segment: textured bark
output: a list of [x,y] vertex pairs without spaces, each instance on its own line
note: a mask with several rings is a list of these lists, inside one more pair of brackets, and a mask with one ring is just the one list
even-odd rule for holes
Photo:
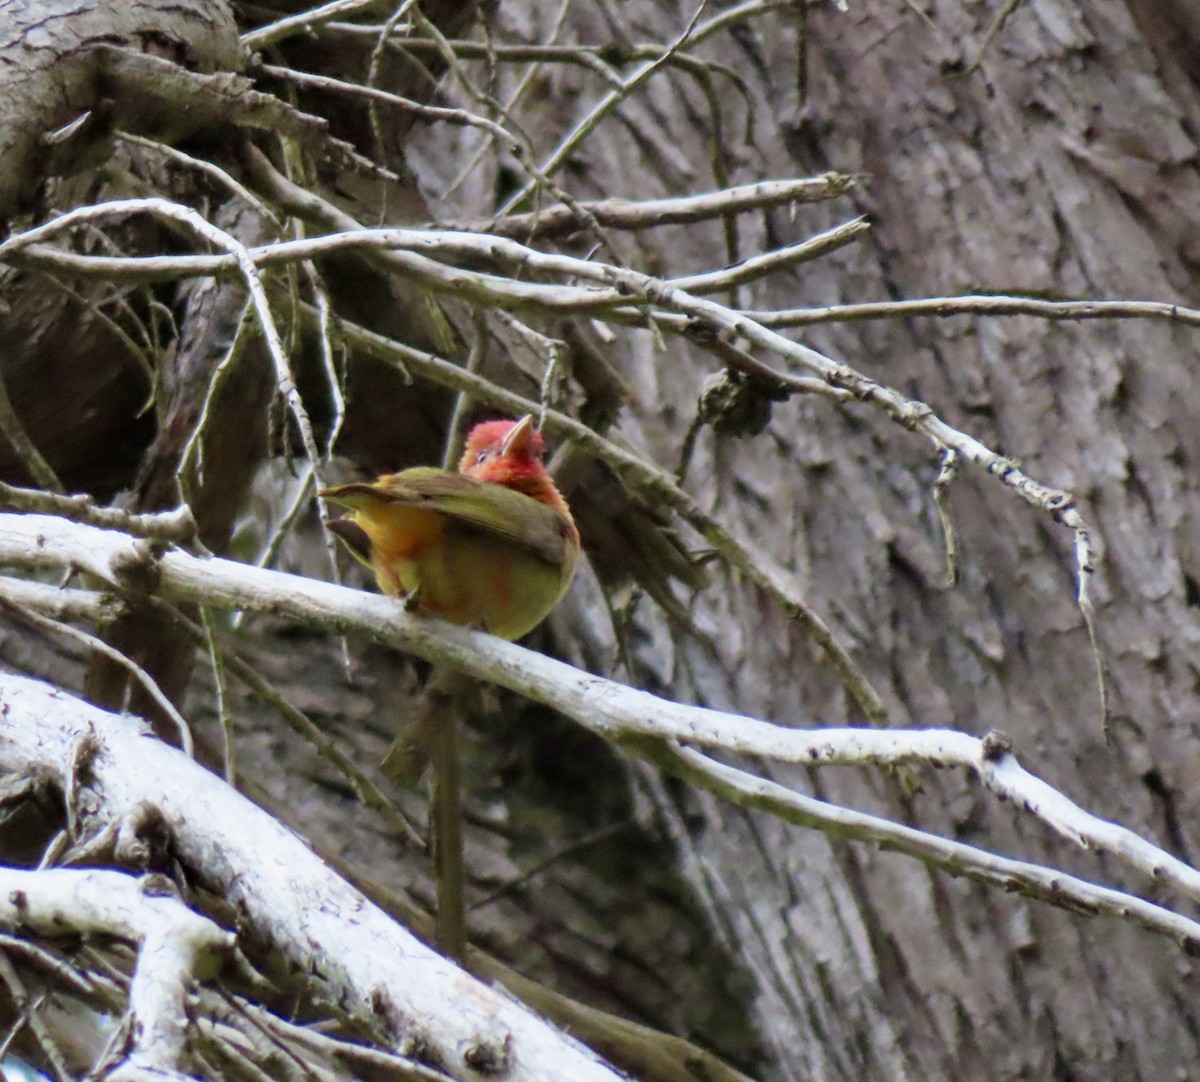
[[[956,317],[812,326],[794,336],[919,399],[1044,482],[1072,489],[1102,548],[1096,596],[1116,715],[1114,746],[1101,739],[1092,655],[1075,603],[1070,534],[994,481],[963,466],[949,501],[960,535],[961,585],[945,587],[943,544],[930,490],[938,467],[934,450],[868,407],[812,398],[775,405],[766,433],[744,441],[702,432],[688,475],[691,492],[804,578],[813,606],[829,619],[886,700],[891,725],[1005,730],[1026,763],[1083,805],[1195,860],[1200,718],[1196,702],[1200,554],[1193,328],[1171,323]],[[1200,1076],[1195,967],[1172,944],[1111,920],[1091,920],[945,877],[903,857],[804,833],[669,782],[560,720],[504,694],[468,731],[466,767],[474,939],[523,971],[589,1003],[697,1040],[763,1080],[853,1079],[1156,1078]],[[1022,4],[986,42],[995,11],[932,0],[917,4],[812,6],[804,41],[794,13],[772,13],[702,49],[739,72],[755,106],[753,141],[742,141],[747,103],[717,75],[730,182],[848,169],[865,175],[855,193],[833,204],[743,216],[736,258],[804,237],[862,211],[873,221],[867,241],[741,291],[741,304],[755,310],[991,290],[1197,303],[1197,32],[1185,3]],[[618,613],[625,669],[595,579],[585,574],[536,643],[666,695],[804,726],[856,718],[823,658],[757,590],[714,564],[709,586],[688,603],[693,629],[646,602]],[[72,353],[54,318],[36,317],[30,289],[5,324],[5,375],[27,428],[75,486],[126,488],[152,433],[134,429],[130,381],[93,364],[99,332]],[[430,902],[428,866],[405,854],[326,763],[281,730],[264,706],[233,691],[241,767],[286,819],[354,873]],[[604,124],[557,179],[578,198],[670,196],[717,187],[708,156],[714,120],[694,78],[665,67]],[[959,776],[771,768],[775,780],[980,845],[1146,893],[1154,889],[1054,840]],[[348,686],[330,643],[260,619],[230,641],[363,762],[378,759],[417,683],[416,667],[380,648],[352,646],[354,681]],[[618,430],[653,461],[674,466],[713,357],[674,338],[663,351],[647,331],[621,331],[602,347],[611,370],[603,387],[576,389],[605,424],[626,395]],[[448,396],[361,357],[351,363],[344,453],[364,470],[437,460]],[[361,220],[419,220],[425,192],[442,192],[475,148],[474,137],[407,120],[388,128],[387,164],[418,179],[397,201],[373,180],[321,189]],[[322,262],[337,309],[387,332],[462,356],[470,323],[442,343],[427,295],[350,259]],[[674,276],[725,263],[726,237],[718,224],[615,236],[629,265]],[[543,156],[602,91],[584,68],[545,65],[520,116]],[[673,40],[687,16],[658,3],[573,6],[563,41]],[[579,495],[587,542],[609,582],[634,561],[623,554],[621,502],[593,484]],[[489,215],[515,168],[500,148],[438,212],[473,221]],[[0,641],[3,663],[79,685],[76,662],[11,633]],[[284,50],[295,66],[361,74],[369,47],[348,38],[333,48],[298,39]],[[509,341],[484,356],[486,373],[535,395],[542,364]],[[363,111],[308,92],[301,103],[364,149],[373,139]],[[495,17],[498,40],[546,40],[537,12],[509,3]],[[327,575],[310,531],[284,548],[286,566]],[[60,410],[61,388],[88,402],[103,378],[121,390],[86,413]],[[207,720],[212,698],[203,672],[193,679],[188,713]],[[582,354],[593,328],[545,326]],[[409,93],[414,72],[397,64],[379,84]],[[130,438],[125,457],[98,451],[116,430]],[[418,815],[419,792],[398,795]]]
[[[112,155],[114,127],[145,134],[162,134],[165,111],[146,94],[130,93],[112,78],[106,61],[115,49],[127,49],[134,55],[163,58],[201,73],[238,67],[238,43],[231,10],[223,1],[189,4],[143,0],[116,4],[13,1],[0,5],[0,95],[6,104],[0,122],[0,215],[6,217],[50,204],[60,206],[114,196],[94,171]],[[71,292],[41,274],[6,271],[0,329],[7,344],[3,378],[24,427],[68,488],[113,494],[135,468],[152,428],[144,412],[150,380],[106,317],[115,306],[117,324],[130,323],[129,308],[145,319],[144,299],[127,289],[78,287]],[[0,472],[22,482],[25,471],[4,440],[0,452]],[[176,136],[188,126],[179,122],[189,111],[176,109],[170,123]],[[147,238],[144,230],[130,230],[130,242]]]
[[[928,448],[861,406],[834,409],[821,400],[778,408],[768,435],[741,444],[703,436],[691,476],[704,496],[805,577],[814,605],[832,616],[888,702],[893,724],[1005,729],[1030,763],[1084,804],[1148,834],[1185,858],[1195,855],[1195,791],[1196,496],[1192,331],[1146,322],[1069,324],[963,317],[811,329],[801,339],[927,401],[946,419],[1021,460],[1035,477],[1074,490],[1104,544],[1099,599],[1102,643],[1112,668],[1118,723],[1114,748],[1102,744],[1089,646],[1073,599],[1068,535],[988,479],[965,472],[950,498],[963,549],[962,586],[942,586],[942,547],[930,493],[936,466]],[[796,101],[796,24],[766,19],[739,38],[741,70],[761,94],[755,170],[771,176],[836,168],[866,173],[854,206],[764,216],[760,230],[782,240],[826,226],[853,209],[871,213],[872,239],[754,292],[755,309],[988,290],[1193,301],[1188,242],[1196,227],[1194,65],[1160,13],[1141,9],[1139,26],[1121,4],[1021,6],[968,75],[992,13],[942,3],[913,7],[813,8],[809,21],[807,102]],[[755,974],[759,1020],[774,1051],[768,1078],[1159,1077],[1198,1070],[1192,968],[1171,948],[1108,922],[1090,922],[945,879],[909,862],[749,818],[706,797],[681,798],[644,776],[726,945]],[[783,619],[738,583],[722,582],[703,596],[697,622],[713,631],[716,658],[683,641],[676,655],[643,655],[640,676],[675,694],[801,725],[846,717],[844,696]],[[925,776],[916,795],[883,776],[773,771],[777,779],[1003,851],[1040,857],[1102,880],[1112,873],[1021,825],[962,780]],[[676,444],[659,423],[687,413],[704,367],[696,358],[632,356],[625,371],[638,385],[649,446],[668,461]],[[622,179],[649,173],[642,148],[612,132],[605,156],[589,155],[586,194],[627,192]],[[689,85],[665,77],[650,94],[687,163],[702,162]],[[673,274],[706,264],[696,245],[662,255]],[[639,194],[704,183],[680,169]]]
[[[830,615],[887,701],[893,724],[1006,730],[1028,761],[1084,805],[1144,832],[1186,859],[1194,854],[1196,571],[1196,430],[1190,419],[1192,331],[1165,324],[958,318],[811,328],[800,339],[928,402],[945,418],[1021,461],[1036,478],[1074,490],[1104,546],[1098,604],[1118,715],[1114,748],[1101,741],[1092,658],[1073,595],[1070,536],[989,479],[964,471],[950,498],[962,546],[962,586],[944,588],[942,543],[930,492],[937,464],[929,448],[862,406],[834,408],[821,399],[778,407],[767,435],[743,443],[702,435],[691,475],[695,491],[804,576],[817,611]],[[1161,9],[1058,4],[1019,8],[968,74],[994,13],[941,4],[809,12],[806,102],[797,100],[797,24],[774,16],[712,50],[751,82],[758,107],[756,144],[733,150],[748,178],[843,169],[867,174],[852,202],[743,221],[742,254],[814,232],[861,210],[872,215],[869,241],[755,289],[742,303],[760,309],[986,290],[1195,301],[1190,276],[1197,102],[1185,36]],[[1191,968],[1173,948],[1107,922],[1091,922],[942,878],[907,860],[803,834],[641,776],[640,789],[662,813],[722,945],[750,971],[772,1078],[1154,1077],[1198,1070]],[[788,622],[752,591],[720,574],[693,610],[712,647],[639,619],[636,680],[681,697],[799,724],[841,721],[849,712],[842,690]],[[611,120],[571,176],[576,196],[660,196],[706,187],[706,107],[687,78],[662,74],[624,115],[656,129],[652,147]],[[1008,853],[1034,856],[1104,880],[1113,872],[1030,830],[962,779],[926,776],[918,793],[885,776],[773,770],[777,779]],[[635,387],[634,415],[654,460],[671,463],[709,362],[674,348],[664,357],[634,334],[614,344],[617,367]],[[627,258],[678,274],[713,265],[716,230],[627,242]],[[546,71],[539,99],[547,151],[560,132],[561,102],[589,96],[585,75],[564,67]],[[627,13],[648,39],[669,40],[679,24],[647,4]],[[572,28],[581,41],[604,41],[612,26],[580,8]],[[735,130],[745,114],[730,94],[725,130]]]
[[[243,347],[210,404],[208,390],[218,366],[226,359],[246,311],[247,296],[241,282],[198,280],[181,289],[182,310],[178,351],[164,359],[159,371],[161,403],[155,439],[142,456],[137,477],[122,501],[131,511],[152,512],[178,507],[184,498],[179,478],[182,459],[206,406],[210,416],[198,450],[203,469],[197,469],[195,460],[184,477],[200,540],[213,552],[224,552],[267,452],[268,413],[277,387],[271,365],[258,343]],[[149,672],[172,701],[181,697],[188,685],[196,648],[163,614],[133,607],[106,629],[106,640]],[[94,657],[87,684],[87,698],[99,705],[116,707],[127,703],[134,713],[153,718],[164,736],[171,732],[152,701],[126,669],[107,657]],[[216,224],[248,246],[273,240],[276,232],[258,213],[232,205],[216,216]]]
[[[10,0],[2,9],[0,89],[7,106],[0,130],[0,209],[7,214],[26,201],[49,176],[87,160],[94,142],[107,138],[112,126],[128,125],[150,102],[124,96],[104,72],[105,49],[114,45],[163,56],[192,69],[207,72],[237,68],[238,44],[232,13],[224,0],[187,4],[166,0],[132,0],[118,4],[69,2],[65,0]],[[177,121],[185,112],[176,108],[169,122],[176,134],[183,130]],[[51,137],[87,115],[75,133]],[[168,121],[165,109],[157,117],[160,124]]]

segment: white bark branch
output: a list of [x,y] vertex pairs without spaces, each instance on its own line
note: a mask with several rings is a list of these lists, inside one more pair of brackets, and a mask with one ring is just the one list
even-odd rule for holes
[[[1129,919],[1154,932],[1170,936],[1191,950],[1200,948],[1200,923],[1128,893],[1098,885],[1060,871],[1003,856],[866,813],[859,812],[792,791],[783,786],[716,761],[695,750],[667,746],[653,759],[667,770],[696,785],[710,789],[738,806],[765,810],[789,822],[901,852],[955,874],[966,876],[987,884],[1092,915],[1102,914]],[[1025,782],[1038,782],[1026,774]]]
[[[395,272],[469,301],[508,308],[527,306],[554,313],[585,312],[610,316],[632,300],[707,328],[728,341],[744,340],[890,416],[896,423],[926,437],[941,452],[952,450],[1073,532],[1076,563],[1077,602],[1096,658],[1102,722],[1107,736],[1108,714],[1106,669],[1100,652],[1094,611],[1089,592],[1096,565],[1090,533],[1072,493],[1042,483],[1021,470],[1016,461],[998,454],[974,437],[947,424],[930,406],[781,334],[744,314],[680,288],[690,279],[664,280],[621,267],[537,250],[505,238],[443,230],[359,229],[301,241],[279,243],[222,257],[156,257],[135,262],[144,267],[204,267],[207,274],[237,264],[250,282],[260,265],[284,256],[293,260],[346,249],[382,250]],[[102,206],[78,210],[0,243],[0,261],[21,255],[56,258],[36,245],[69,221],[111,212]],[[483,260],[528,272],[581,280],[591,285],[548,285],[447,265],[442,259]],[[90,263],[117,272],[117,261],[89,256]],[[74,255],[68,260],[77,265],[86,261]]]
[[23,233],[11,235],[0,243],[0,259],[80,224],[144,213],[183,224],[207,242],[227,253],[242,277],[275,371],[278,392],[293,418],[307,456],[318,482],[322,483],[321,456],[316,446],[311,423],[295,382],[287,352],[275,321],[261,276],[249,249],[230,233],[216,226],[190,207],[158,197],[146,197],[121,200],[75,208]]
[[[617,199],[581,203],[582,208],[604,227],[630,230],[700,222],[730,214],[830,199],[847,193],[856,183],[855,176],[830,172],[818,177],[763,181],[702,194],[654,200],[636,201]],[[480,232],[528,240],[580,226],[579,217],[573,209],[564,205],[553,205],[533,214],[515,215],[493,221],[453,224],[446,227],[454,230]]]
[[[47,869],[31,871],[0,867],[0,925],[14,933],[58,936],[65,933],[113,935],[138,945],[137,960],[129,991],[130,1048],[117,1069],[107,1077],[125,1082],[146,1078],[186,1078],[187,1063],[185,997],[192,982],[215,972],[217,958],[233,949],[234,937],[205,917],[190,910],[179,900],[170,881],[158,875],[137,879],[123,873],[106,870]],[[62,714],[49,700],[71,703],[44,685],[16,677],[0,678],[6,709],[39,710],[39,722],[32,725],[39,733],[55,727]],[[26,769],[47,763],[20,749],[29,739],[10,740],[6,726],[0,763],[6,770]]]
[[[1200,902],[1200,872],[1127,829],[1086,812],[1048,784],[1023,769],[1000,737],[980,738],[954,730],[795,729],[721,711],[675,703],[580,670],[488,635],[410,614],[389,598],[215,558],[201,559],[173,549],[158,555],[144,541],[51,517],[0,515],[0,562],[26,567],[80,568],[121,589],[140,589],[170,599],[273,614],[334,631],[361,634],[513,690],[560,711],[599,735],[653,759],[662,741],[811,765],[869,765],[913,763],[969,769],[993,794],[1032,814],[1080,847],[1106,853]],[[1073,899],[1082,909],[1092,908],[1087,898]],[[1065,889],[1061,901],[1072,902]]]
[[82,589],[55,586],[7,576],[0,576],[0,597],[58,621],[81,621],[93,624],[107,624],[126,612],[126,606],[116,597]]
[[[83,829],[113,830],[155,808],[170,832],[173,852],[209,889],[227,899],[257,931],[336,1002],[373,1029],[387,1033],[397,1051],[436,1061],[449,1076],[462,1082],[560,1082],[617,1082],[619,1076],[580,1045],[499,991],[482,984],[433,951],[330,871],[301,839],[181,753],[148,735],[137,719],[111,714],[28,678],[0,674],[0,772],[51,775],[67,794],[82,761],[88,765],[88,807],[75,811]],[[181,961],[169,937],[152,937],[137,917],[131,913],[126,928],[140,938],[152,974]],[[95,543],[131,544],[124,536],[73,525],[92,534]],[[49,891],[25,908],[48,911],[56,896]],[[143,1010],[144,999],[130,996],[134,1010]],[[148,983],[145,995],[160,994]],[[16,909],[10,892],[6,904]]]
[[260,50],[293,34],[306,33],[323,23],[376,5],[380,0],[335,0],[323,6],[289,16],[241,35],[241,45],[248,50]]

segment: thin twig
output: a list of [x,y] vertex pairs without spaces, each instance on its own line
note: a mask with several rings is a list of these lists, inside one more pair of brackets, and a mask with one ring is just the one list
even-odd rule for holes
[[[788,180],[768,180],[695,195],[649,200],[610,199],[578,203],[589,215],[605,227],[621,230],[634,230],[707,221],[714,218],[782,206],[829,200],[845,194],[853,188],[858,179],[854,174],[828,173],[819,177]],[[581,224],[571,207],[561,204],[543,208],[538,214],[516,214],[485,222],[445,223],[443,228],[488,233],[529,242],[536,238],[551,236],[579,228]]]
[[999,33],[1008,20],[1024,0],[1006,0],[1004,5],[994,18],[977,50],[974,58],[964,71],[964,75],[974,72],[980,67],[984,54],[994,39]]
[[531,881],[556,864],[584,850],[592,847],[635,825],[635,820],[627,819],[620,822],[600,828],[561,847],[517,876],[506,881],[470,905],[468,911],[473,912],[489,905]]
[[748,258],[725,269],[672,279],[672,287],[697,295],[705,295],[731,289],[803,263],[817,259],[856,241],[871,228],[867,219],[860,217],[834,227],[796,244]]
[[176,728],[182,751],[190,758],[195,756],[190,728],[187,722],[149,674],[135,661],[89,632],[50,618],[0,592],[0,609],[47,632],[75,640],[129,672]]
[[381,1079],[394,1079],[398,1082],[446,1082],[447,1075],[392,1052],[370,1047],[355,1041],[344,1041],[323,1033],[315,1027],[286,1021],[253,1002],[225,993],[223,998],[233,1016],[255,1027],[269,1038],[275,1047],[286,1049],[294,1056],[297,1047],[304,1048],[332,1063],[360,1063],[378,1072]]
[[459,740],[460,722],[453,709],[447,711],[430,735],[430,745],[433,785],[431,808],[434,865],[436,880],[436,938],[438,949],[448,957],[460,961],[464,958],[467,942],[461,763]]
[[[265,680],[247,663],[234,653],[227,652],[223,655],[225,668],[247,687],[252,693],[269,706],[296,732],[306,740],[341,773],[349,780],[362,803],[378,814],[407,841],[420,851],[426,847],[420,835],[396,805],[342,751],[336,742],[286,699],[282,692]],[[152,603],[170,616],[176,624],[200,646],[205,642],[205,631],[175,606],[158,598],[148,598]]]
[[[309,282],[317,312],[321,356],[333,411],[325,447],[324,460],[328,465],[345,420],[346,406],[345,396],[334,355],[332,340],[332,310],[323,281],[313,261],[304,261],[302,265]],[[329,507],[324,497],[318,496],[316,502],[317,513],[325,546],[325,553],[333,580],[340,583],[342,579],[341,567],[338,562],[335,536],[326,528],[330,521]],[[339,651],[344,675],[349,679],[353,671],[348,642],[342,637],[339,641]],[[300,514],[300,506],[294,506],[282,517],[281,528],[285,523],[289,529]],[[306,483],[301,487],[306,491],[310,483],[316,479],[314,473],[309,466],[306,471]],[[283,539],[282,528],[278,536]]]
[[[296,521],[307,509],[310,503],[314,478],[311,466],[306,465],[304,472],[294,485],[292,497],[286,509],[272,528],[267,540],[260,550],[254,561],[256,566],[264,567],[273,566],[283,543]],[[334,568],[335,581],[341,581],[336,576],[336,559],[329,561]]]
[[0,432],[25,467],[32,479],[43,488],[51,492],[62,493],[64,488],[56,473],[30,438],[14,409],[4,379],[0,376]]
[[[332,343],[332,311],[327,292],[313,262],[306,259],[302,264],[312,292],[318,317],[318,330],[320,353],[333,408],[333,415],[322,461],[328,464],[345,417],[345,400],[333,354]],[[327,563],[334,581],[341,582],[341,572],[337,557],[337,542],[332,532],[327,529],[331,519],[328,503],[323,497],[317,497],[316,507]],[[310,462],[306,469],[305,479],[297,495],[297,502],[280,520],[277,535],[281,541],[298,517],[302,509],[298,502],[312,484],[321,485],[321,477],[314,464]],[[348,676],[351,666],[348,645],[344,639],[339,643],[343,670]],[[294,228],[302,234],[304,224],[297,222]]]
[[172,543],[187,544],[196,537],[196,525],[189,506],[183,505],[173,511],[141,514],[133,513],[121,509],[97,506],[89,494],[64,495],[16,487],[0,482],[0,508],[32,513],[60,515],[73,520],[107,529],[118,530],[140,537]]
[[748,310],[743,314],[766,327],[785,328],[835,322],[850,322],[923,317],[946,318],[962,315],[976,315],[992,317],[1026,316],[1055,321],[1077,321],[1099,319],[1141,319],[1164,320],[1191,326],[1200,326],[1200,309],[1166,302],[1115,300],[1058,300],[1003,294],[974,294],[919,299],[778,310]]
[[[447,430],[441,466],[448,471],[454,469],[461,457],[465,436],[466,420],[472,404],[470,396],[464,392],[459,392],[455,397],[454,408]],[[474,315],[474,334],[464,366],[465,370],[477,375],[487,354],[489,330],[487,324],[488,314],[482,309],[476,309]]]
[[189,482],[189,470],[194,468],[197,481],[202,483],[204,474],[204,436],[221,389],[242,357],[250,339],[251,315],[251,301],[247,297],[232,340],[227,347],[224,355],[214,368],[209,378],[199,416],[180,455],[176,476],[181,488],[185,490]]
[[956,478],[958,457],[954,450],[947,448],[942,451],[939,472],[933,487],[933,498],[944,538],[946,561],[946,583],[950,588],[958,583],[958,555],[957,536],[953,521],[948,509],[946,497],[950,486]]
[[237,788],[236,748],[232,717],[229,710],[224,658],[217,639],[213,611],[207,606],[200,606],[199,611],[205,639],[205,644],[214,680],[217,711],[223,739],[223,761],[225,781],[231,786]]
[[4,952],[0,950],[0,977],[8,988],[10,997],[18,1011],[18,1018],[14,1023],[12,1034],[16,1033],[22,1019],[32,1032],[54,1076],[62,1082],[69,1082],[73,1077],[64,1060],[53,1035],[40,1016],[39,1011],[44,995],[34,997],[29,994],[15,968]]
[[320,355],[329,393],[333,414],[326,441],[325,454],[326,462],[332,454],[345,421],[346,407],[345,396],[333,348],[333,316],[328,291],[313,261],[307,260],[301,264],[308,280],[318,314],[318,324],[320,335]]
[[263,49],[291,35],[309,32],[323,23],[379,4],[381,0],[334,0],[314,9],[292,15],[241,35],[241,44],[247,52]]
[[[414,4],[416,0],[401,0],[380,31],[369,58],[367,76],[365,85],[373,89],[377,83],[388,38],[399,22]],[[374,142],[376,158],[383,163],[388,159],[376,101],[371,101],[368,105],[368,116]]]

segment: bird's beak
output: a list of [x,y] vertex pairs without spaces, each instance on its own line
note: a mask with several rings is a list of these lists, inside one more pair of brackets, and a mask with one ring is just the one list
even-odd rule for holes
[[501,457],[526,458],[535,458],[535,438],[534,418],[532,414],[528,414],[521,418],[505,438],[501,446],[500,453]]

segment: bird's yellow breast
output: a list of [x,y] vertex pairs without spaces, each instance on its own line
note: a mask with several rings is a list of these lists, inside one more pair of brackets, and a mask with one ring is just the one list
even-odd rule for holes
[[438,512],[403,506],[383,504],[357,510],[352,517],[370,538],[372,550],[371,564],[382,593],[411,598],[417,610],[458,624],[479,628],[511,641],[521,637],[542,621],[564,594],[574,567],[556,567],[524,547],[462,524]]

